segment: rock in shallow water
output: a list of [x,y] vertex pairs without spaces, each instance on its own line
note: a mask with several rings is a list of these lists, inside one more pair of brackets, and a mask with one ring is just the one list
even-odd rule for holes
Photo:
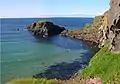
[[33,75],[33,78],[40,78],[55,79],[55,78],[58,79],[63,80],[67,80],[71,78],[74,74],[78,72],[78,69],[79,71],[82,67],[82,65],[87,65],[87,62],[81,62],[75,61],[71,63],[65,63],[65,62],[58,64],[50,66],[48,69],[41,73]]
[[33,23],[29,26],[26,28],[31,31],[32,31],[34,35],[39,36],[43,38],[47,38],[52,36],[60,34],[64,29],[65,31],[65,28],[63,27],[61,27],[52,23],[53,22],[45,21],[40,21]]

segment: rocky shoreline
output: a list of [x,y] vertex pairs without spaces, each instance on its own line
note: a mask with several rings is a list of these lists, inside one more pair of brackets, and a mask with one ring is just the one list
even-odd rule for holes
[[88,43],[89,44],[95,46],[93,45],[97,45],[97,47],[100,43],[100,39],[102,35],[102,34],[99,28],[100,27],[102,23],[102,18],[103,20],[104,16],[96,16],[94,20],[93,24],[88,24],[83,28],[78,29],[74,30],[65,30],[60,34],[63,36],[68,36],[72,38],[78,39]]

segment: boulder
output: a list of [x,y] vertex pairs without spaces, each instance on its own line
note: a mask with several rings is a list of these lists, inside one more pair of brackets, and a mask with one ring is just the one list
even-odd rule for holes
[[36,22],[35,22],[28,26],[27,29],[33,32],[34,35],[39,36],[43,38],[47,38],[52,36],[60,34],[64,29],[65,31],[65,28],[63,27],[61,27],[52,23],[53,22],[45,21],[38,21]]

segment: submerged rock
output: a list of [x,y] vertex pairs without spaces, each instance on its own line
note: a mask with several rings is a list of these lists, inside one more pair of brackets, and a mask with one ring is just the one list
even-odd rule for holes
[[29,26],[26,28],[31,31],[32,31],[34,35],[39,36],[43,38],[45,38],[53,36],[59,34],[64,30],[66,29],[63,27],[61,27],[52,23],[53,22],[45,21],[39,21],[34,23],[33,23]]
[[79,71],[82,67],[82,65],[86,65],[88,63],[86,62],[81,62],[75,61],[71,63],[67,63],[63,62],[62,63],[50,66],[48,69],[41,73],[33,75],[33,78],[44,78],[51,79],[55,79],[55,78],[59,80],[67,80],[71,78],[74,74],[78,72],[78,69]]

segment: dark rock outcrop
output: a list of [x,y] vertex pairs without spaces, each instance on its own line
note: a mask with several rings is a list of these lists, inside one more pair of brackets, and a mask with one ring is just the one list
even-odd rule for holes
[[49,68],[42,73],[37,74],[32,77],[35,78],[44,78],[51,79],[55,79],[55,78],[59,80],[59,79],[62,80],[67,80],[71,78],[74,74],[78,72],[78,70],[82,68],[82,64],[79,62],[76,61],[72,63],[65,63],[65,62],[58,64],[50,66]]
[[39,36],[43,38],[46,38],[59,34],[64,30],[66,29],[63,27],[61,27],[52,23],[53,22],[45,21],[39,21],[34,23],[33,23],[29,26],[26,28],[31,31],[32,31],[34,35]]

